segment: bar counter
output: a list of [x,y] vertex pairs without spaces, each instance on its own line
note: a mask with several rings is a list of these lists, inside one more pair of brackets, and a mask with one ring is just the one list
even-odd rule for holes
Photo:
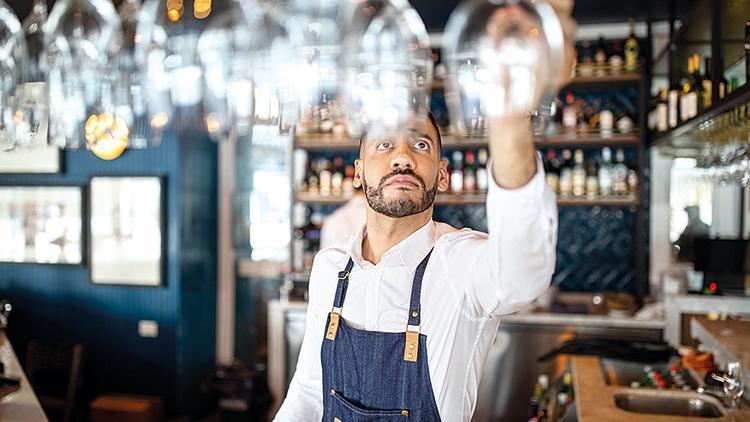
[[15,378],[21,378],[20,389],[0,399],[0,421],[28,422],[43,422],[48,420],[28,380],[25,375],[11,344],[6,335],[5,330],[0,330],[0,357],[5,369],[5,376]]

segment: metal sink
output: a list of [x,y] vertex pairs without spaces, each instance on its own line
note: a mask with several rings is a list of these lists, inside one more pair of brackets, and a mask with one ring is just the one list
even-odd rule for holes
[[719,418],[725,415],[722,406],[715,398],[690,392],[662,391],[645,391],[630,389],[616,392],[614,396],[616,406],[621,409],[632,412],[687,417]]

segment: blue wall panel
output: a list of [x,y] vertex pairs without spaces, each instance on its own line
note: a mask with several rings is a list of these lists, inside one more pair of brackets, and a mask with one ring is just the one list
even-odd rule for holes
[[[134,392],[164,396],[172,413],[193,410],[194,403],[186,398],[195,395],[198,385],[193,381],[213,365],[215,336],[216,178],[216,146],[203,137],[178,140],[170,135],[160,146],[144,150],[128,150],[119,158],[111,162],[102,161],[86,150],[65,152],[64,173],[55,175],[0,175],[0,185],[87,185],[90,177],[100,175],[158,175],[163,177],[163,188],[166,192],[164,240],[166,244],[164,285],[160,287],[133,287],[92,284],[86,264],[79,266],[22,264],[0,264],[0,296],[9,298],[14,306],[8,331],[19,355],[23,356],[27,341],[32,338],[46,338],[69,342],[82,342],[87,350],[87,386],[91,395],[106,391]],[[141,338],[137,332],[138,320],[154,320],[160,325],[157,338]],[[190,205],[200,202],[203,209],[198,213],[185,209],[186,197]],[[187,241],[180,238],[190,232]],[[84,220],[84,234],[88,230]]]

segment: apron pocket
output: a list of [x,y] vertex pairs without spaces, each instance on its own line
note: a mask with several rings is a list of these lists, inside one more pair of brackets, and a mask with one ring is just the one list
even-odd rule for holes
[[332,400],[331,413],[334,417],[333,422],[409,422],[409,410],[387,410],[365,409],[350,402],[339,392],[332,389],[329,394]]

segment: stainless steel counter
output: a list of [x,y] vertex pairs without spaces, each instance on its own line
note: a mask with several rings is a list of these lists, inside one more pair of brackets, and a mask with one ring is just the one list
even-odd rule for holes
[[6,396],[0,400],[0,421],[28,422],[43,422],[48,420],[26,376],[4,331],[0,329],[0,359],[4,365],[5,371],[5,375],[9,377],[16,377],[21,379],[20,389]]
[[[537,363],[537,358],[562,342],[573,337],[604,337],[622,340],[637,339],[658,341],[662,339],[664,325],[663,321],[641,321],[630,318],[617,318],[599,315],[585,315],[525,312],[507,316],[503,318],[495,341],[488,355],[478,394],[477,407],[473,420],[479,422],[489,421],[526,420],[528,401],[539,374],[555,375],[555,362]],[[274,302],[269,303],[269,383],[274,399],[274,412],[285,396],[287,387],[295,368],[298,354],[304,332],[306,302]]]

